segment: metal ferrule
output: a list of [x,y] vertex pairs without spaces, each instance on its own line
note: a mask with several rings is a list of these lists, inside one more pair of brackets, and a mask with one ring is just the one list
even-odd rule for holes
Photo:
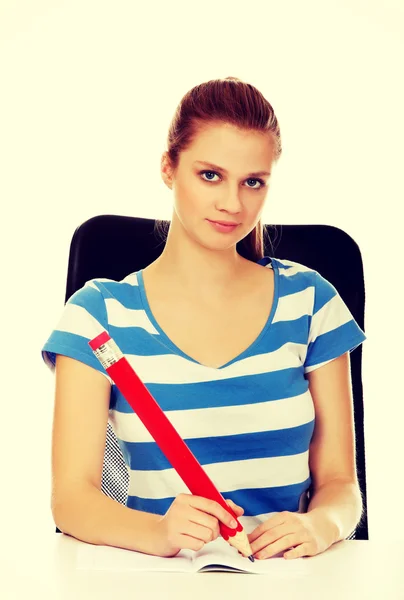
[[101,345],[98,349],[94,350],[94,353],[105,369],[107,369],[114,364],[124,356],[123,354],[115,342],[112,339]]

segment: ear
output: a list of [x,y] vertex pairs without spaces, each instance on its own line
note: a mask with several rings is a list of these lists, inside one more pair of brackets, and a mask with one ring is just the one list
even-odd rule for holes
[[165,184],[171,189],[172,189],[172,182],[173,172],[171,167],[169,158],[167,152],[162,153],[161,162],[161,172],[162,178]]

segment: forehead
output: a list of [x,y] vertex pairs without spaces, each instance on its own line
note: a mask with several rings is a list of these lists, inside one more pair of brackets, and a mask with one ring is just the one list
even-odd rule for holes
[[273,133],[241,129],[229,124],[213,123],[199,128],[190,146],[186,152],[188,161],[200,161],[221,166],[225,172],[227,165],[237,170],[238,164],[242,170],[261,171],[270,171],[270,167],[273,157],[275,147]]

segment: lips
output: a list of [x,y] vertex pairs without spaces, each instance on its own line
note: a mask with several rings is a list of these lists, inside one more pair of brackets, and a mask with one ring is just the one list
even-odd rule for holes
[[238,223],[222,221],[216,221],[207,219],[210,221],[214,223],[218,223],[218,224],[230,226],[234,226],[238,225]]

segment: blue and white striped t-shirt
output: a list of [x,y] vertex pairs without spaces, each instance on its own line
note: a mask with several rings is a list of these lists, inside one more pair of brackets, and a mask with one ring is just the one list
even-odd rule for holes
[[87,342],[106,329],[134,369],[225,498],[243,507],[246,513],[239,520],[248,532],[273,513],[281,511],[301,511],[311,480],[309,466],[309,445],[314,429],[315,415],[313,402],[305,374],[357,347],[367,338],[333,285],[316,271],[296,262],[284,259],[265,257],[257,263],[274,270],[274,296],[272,309],[265,326],[254,342],[238,356],[219,368],[203,366],[180,350],[163,331],[153,316],[146,297],[142,270],[130,274],[120,281],[100,278],[90,280],[70,297],[55,328],[42,349],[43,360],[54,372],[56,354],[66,355],[83,362],[104,374],[111,384],[109,419],[120,444],[130,476],[127,505],[134,509],[164,515],[178,493],[189,491],[93,353]]

